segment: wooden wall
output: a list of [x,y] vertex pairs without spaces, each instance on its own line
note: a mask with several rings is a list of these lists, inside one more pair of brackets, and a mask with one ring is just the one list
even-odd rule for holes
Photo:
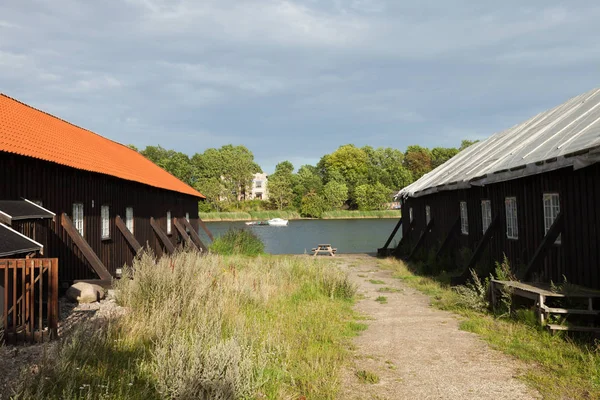
[[[32,158],[0,152],[0,199],[18,199],[22,197],[34,201],[42,201],[44,208],[56,213],[56,222],[41,220],[35,223],[22,221],[14,221],[13,228],[27,234],[32,234],[35,225],[36,232],[33,239],[45,245],[44,257],[58,257],[60,262],[59,278],[61,282],[69,282],[78,279],[96,279],[96,275],[60,225],[60,214],[65,213],[72,219],[72,203],[84,203],[84,237],[112,275],[116,274],[116,269],[132,262],[134,254],[115,224],[115,216],[119,214],[124,221],[126,207],[133,207],[134,215],[134,236],[142,246],[148,245],[158,256],[162,255],[163,249],[150,224],[150,216],[154,218],[165,233],[167,224],[166,219],[167,211],[171,211],[171,218],[184,218],[187,211],[190,216],[190,222],[194,228],[198,230],[198,199],[192,196],[165,190],[101,174],[79,170]],[[100,205],[110,205],[110,239],[101,240]],[[173,225],[172,234],[168,236],[173,244],[177,245],[180,239]]]
[[[537,175],[463,190],[445,191],[417,198],[408,198],[403,201],[403,216],[408,217],[409,207],[413,208],[414,221],[412,231],[407,224],[403,224],[403,234],[413,245],[425,228],[425,206],[430,205],[434,226],[424,242],[425,251],[437,248],[460,214],[459,203],[466,200],[468,207],[469,235],[457,234],[450,244],[450,249],[455,255],[462,247],[474,250],[483,236],[481,208],[481,199],[491,199],[492,217],[500,215],[500,226],[489,244],[484,263],[491,264],[502,259],[505,253],[514,268],[522,267],[530,261],[545,235],[543,201],[543,193],[559,193],[561,210],[566,218],[561,243],[552,246],[540,267],[533,275],[533,280],[563,282],[563,274],[569,282],[600,289],[600,249],[598,245],[600,222],[600,164],[575,171],[570,167]],[[506,238],[505,197],[517,197],[517,207],[519,236],[517,240]]]

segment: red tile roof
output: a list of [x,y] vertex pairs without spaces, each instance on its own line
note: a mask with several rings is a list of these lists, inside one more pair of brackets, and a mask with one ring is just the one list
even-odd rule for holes
[[0,151],[8,152],[44,160],[83,170],[100,173],[198,197],[205,198],[202,194],[159,167],[137,152],[126,146],[110,140],[92,132],[69,123],[44,112],[38,110],[0,93]]

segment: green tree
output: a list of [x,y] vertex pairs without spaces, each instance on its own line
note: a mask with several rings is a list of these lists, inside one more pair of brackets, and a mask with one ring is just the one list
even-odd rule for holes
[[404,156],[404,165],[411,173],[414,179],[416,180],[432,169],[432,160],[431,151],[428,149],[417,145],[408,146]]
[[323,213],[326,208],[325,200],[315,192],[311,192],[303,196],[301,204],[301,213],[303,216],[315,218],[321,218]]
[[458,154],[459,150],[455,148],[448,148],[436,147],[431,150],[432,160],[432,168],[436,168],[444,163],[453,157]]
[[207,207],[211,208],[216,211],[221,211],[221,198],[227,195],[226,190],[222,180],[212,177],[214,178],[203,178],[197,181],[194,185],[195,188],[202,193],[206,197],[205,201],[201,202],[201,208],[205,211],[211,211],[206,209]]
[[273,204],[276,209],[281,210],[289,206],[292,202],[294,197],[294,193],[292,189],[292,183],[290,179],[286,179],[286,177],[281,175],[276,175],[274,174],[269,177],[268,184],[268,189],[269,201]]
[[344,204],[348,198],[348,191],[347,187],[344,183],[340,183],[335,181],[329,181],[323,188],[323,199],[327,210],[334,210],[341,209]]
[[478,142],[479,142],[479,140],[475,140],[473,141],[465,139],[466,140],[462,140],[461,145],[459,149],[459,151],[461,151],[474,144]]
[[323,186],[322,179],[316,167],[308,165],[302,165],[296,174],[293,188],[294,194],[294,206],[299,209],[301,208],[301,201],[303,196],[310,192],[321,193]]
[[356,201],[359,210],[367,211],[374,210],[381,210],[386,208],[386,203],[390,202],[391,200],[392,191],[379,182],[378,182],[374,184],[367,184],[361,185],[356,188]]

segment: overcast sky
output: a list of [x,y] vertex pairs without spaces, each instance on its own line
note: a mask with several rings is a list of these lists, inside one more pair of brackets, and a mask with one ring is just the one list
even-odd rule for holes
[[272,172],[276,163],[288,159],[296,166],[316,163],[321,156],[344,144],[388,146],[403,150],[409,145],[458,146],[462,138],[481,139],[600,85],[600,1],[533,1],[267,0],[79,0],[18,1],[0,0],[0,92],[124,144],[158,145],[191,154],[230,143],[247,145],[266,172]]

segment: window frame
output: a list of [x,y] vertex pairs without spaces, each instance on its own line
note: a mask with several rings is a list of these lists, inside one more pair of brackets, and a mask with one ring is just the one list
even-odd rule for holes
[[481,202],[482,224],[482,233],[485,234],[489,228],[492,222],[491,201],[490,199],[482,199]]
[[506,229],[506,235],[507,239],[514,240],[519,240],[518,217],[518,204],[516,196],[506,196],[505,199],[505,207]]
[[413,221],[413,208],[411,207],[409,207],[409,223],[412,223]]
[[[560,194],[557,192],[544,192],[542,198],[543,204],[544,226],[544,237],[550,229],[550,228],[558,216],[560,212]],[[559,245],[561,244],[561,235],[559,235],[554,244]],[[548,198],[551,204],[547,205],[547,202]],[[555,198],[556,200],[556,204],[552,203]],[[547,211],[550,211],[550,215],[547,214]]]
[[[108,240],[111,238],[110,229],[110,206],[106,204],[102,205],[101,206],[100,218],[101,236],[101,240]],[[106,215],[104,215],[105,213],[105,209],[106,211]]]
[[172,235],[172,220],[171,211],[169,210],[166,215],[166,229],[167,235]]
[[84,203],[82,202],[77,202],[72,204],[72,222],[75,228],[81,236],[85,238],[85,234]]
[[134,212],[133,207],[126,207],[125,212],[125,224],[127,228],[131,233],[132,234],[134,234],[135,225]]
[[429,224],[431,220],[431,209],[429,205],[427,205],[426,204],[425,209],[426,225],[430,225]]
[[466,201],[461,201],[459,205],[460,210],[461,230],[461,234],[464,235],[469,235],[469,231],[468,212],[468,206]]
[[185,214],[185,218],[189,223],[190,219],[190,214],[191,213],[187,212]]

